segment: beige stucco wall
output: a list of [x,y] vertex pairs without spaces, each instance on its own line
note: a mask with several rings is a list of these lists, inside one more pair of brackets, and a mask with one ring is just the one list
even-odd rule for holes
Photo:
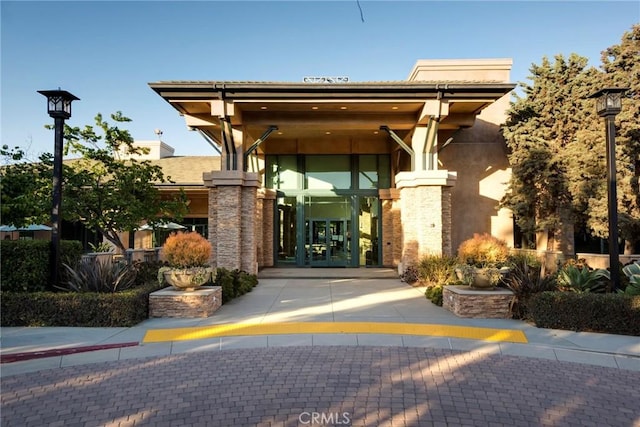
[[411,71],[407,80],[412,81],[482,81],[505,82],[509,82],[509,75],[512,64],[512,59],[508,58],[488,58],[486,59],[427,59],[418,60]]
[[476,233],[489,233],[508,242],[509,246],[513,247],[513,223],[510,211],[503,209],[499,209],[499,202],[505,193],[506,185],[510,175],[510,170],[506,156],[506,148],[504,144],[498,141],[477,141],[469,140],[469,142],[453,142],[440,153],[440,159],[445,169],[457,171],[457,181],[451,192],[452,202],[452,247],[455,252],[462,241],[471,237]]
[[[507,158],[506,146],[500,134],[500,126],[505,122],[511,96],[507,94],[483,110],[477,117],[473,126],[456,132],[448,131],[441,132],[438,139],[441,144],[451,136],[454,140],[438,154],[439,168],[457,172],[457,181],[455,186],[451,188],[452,208],[452,248],[455,253],[461,242],[477,233],[488,233],[507,241],[508,245],[513,247],[513,224],[512,215],[509,210],[499,208],[499,202],[504,195],[511,173]],[[445,81],[487,81],[508,83],[510,79],[511,59],[477,59],[457,60],[418,60],[409,76],[408,80]]]

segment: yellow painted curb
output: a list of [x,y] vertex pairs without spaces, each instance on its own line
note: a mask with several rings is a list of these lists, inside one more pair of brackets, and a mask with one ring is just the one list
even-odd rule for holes
[[292,323],[271,323],[261,324],[241,323],[182,328],[148,330],[143,339],[143,343],[181,341],[233,336],[249,336],[295,334],[381,334],[449,337],[501,342],[528,343],[525,333],[519,330],[500,329],[430,324],[390,323],[379,322],[375,323],[367,322],[294,322]]

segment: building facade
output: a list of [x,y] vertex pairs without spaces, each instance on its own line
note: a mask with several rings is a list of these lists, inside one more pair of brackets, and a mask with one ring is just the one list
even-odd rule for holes
[[419,60],[406,81],[349,83],[346,78],[312,78],[303,83],[206,81],[167,81],[150,83],[150,87],[182,114],[188,127],[198,131],[220,152],[219,164],[205,172],[194,194],[206,195],[209,240],[213,245],[212,263],[216,266],[255,272],[262,267],[279,266],[322,267],[398,266],[401,271],[427,254],[452,254],[463,240],[477,233],[488,232],[513,244],[513,221],[510,212],[497,207],[510,175],[504,142],[498,129],[504,120],[513,84],[509,82],[511,59],[480,60]]

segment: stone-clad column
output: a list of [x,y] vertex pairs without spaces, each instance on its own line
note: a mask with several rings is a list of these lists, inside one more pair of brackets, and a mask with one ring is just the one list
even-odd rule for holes
[[263,224],[264,220],[263,216],[264,204],[264,189],[260,187],[257,191],[256,206],[256,210],[254,214],[256,218],[255,224],[256,242],[257,246],[256,247],[258,269],[264,266],[264,241]]
[[217,215],[218,193],[218,189],[215,187],[209,187],[208,194],[208,239],[212,246],[211,255],[209,262],[212,267],[217,267]]
[[455,184],[456,174],[445,170],[433,170],[429,171],[409,172],[401,172],[396,175],[396,185],[400,192],[400,210],[402,233],[402,253],[400,269],[402,273],[409,265],[418,265],[419,259],[428,254],[438,254],[451,255],[451,195],[450,188]]
[[268,267],[272,267],[274,264],[274,219],[275,206],[277,194],[275,190],[269,189],[262,189],[260,190],[263,202],[262,209],[262,220],[261,224],[262,228],[263,256],[263,266]]
[[257,270],[256,208],[257,190],[259,183],[258,174],[239,171],[215,171],[203,174],[205,185],[211,188],[209,206],[210,240],[214,248],[213,253],[213,266],[226,268],[230,270],[239,269],[255,274]]
[[383,189],[379,190],[379,196],[382,206],[382,235],[380,241],[380,250],[382,258],[382,265],[388,267],[397,267],[400,260],[401,237],[402,238],[400,223],[400,218],[398,204],[400,192],[396,189],[393,188],[389,189]]

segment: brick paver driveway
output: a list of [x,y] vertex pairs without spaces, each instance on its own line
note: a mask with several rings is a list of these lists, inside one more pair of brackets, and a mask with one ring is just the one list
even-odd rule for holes
[[638,399],[640,372],[539,359],[419,348],[375,347],[281,347],[192,353],[63,368],[8,377],[2,380],[2,426],[97,425],[264,426],[365,425],[369,426],[496,425],[547,425],[640,426],[640,406]]

